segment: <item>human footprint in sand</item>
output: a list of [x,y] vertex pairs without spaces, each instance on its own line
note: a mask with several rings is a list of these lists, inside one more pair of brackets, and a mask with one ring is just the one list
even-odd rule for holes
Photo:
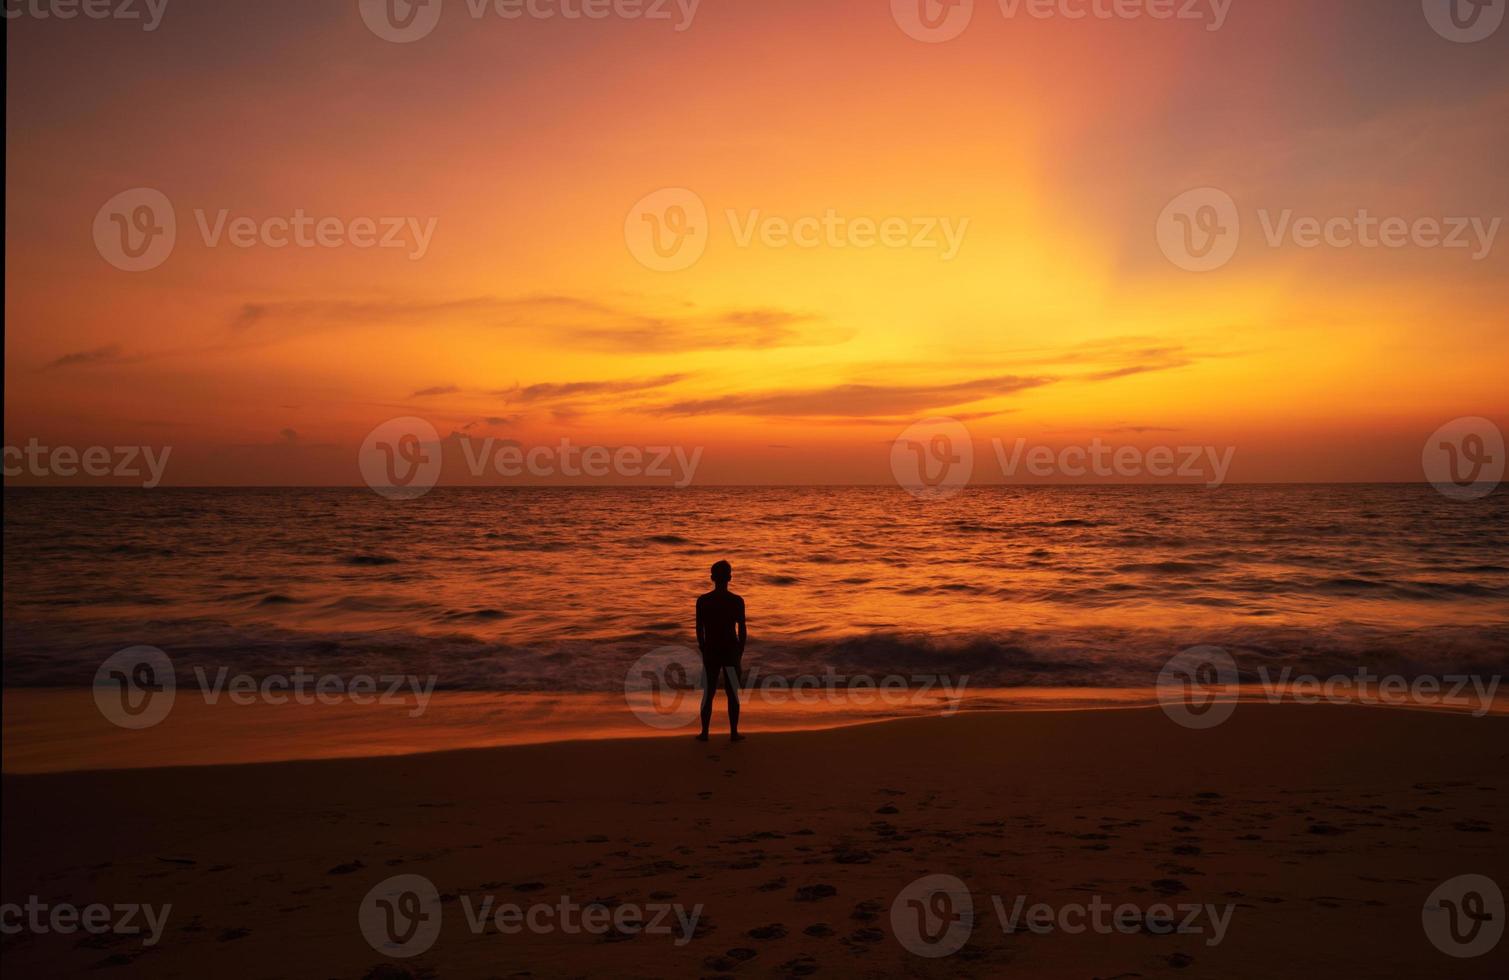
[[740,711],[739,689],[741,662],[747,636],[744,599],[728,590],[728,585],[732,575],[730,563],[721,559],[710,567],[714,589],[700,596],[696,604],[696,632],[703,663],[703,692],[700,711],[701,731],[697,738],[702,741],[708,740],[715,693],[721,680],[727,699],[731,737],[735,742],[744,738],[738,731]]

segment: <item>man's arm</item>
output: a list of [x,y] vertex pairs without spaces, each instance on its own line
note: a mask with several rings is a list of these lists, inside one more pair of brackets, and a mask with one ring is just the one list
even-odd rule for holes
[[745,604],[743,598],[739,597],[737,605],[737,611],[736,615],[738,652],[739,656],[743,654],[747,638],[747,633],[745,615]]
[[704,605],[701,597],[699,597],[696,603],[696,613],[695,628],[698,647],[700,652],[705,655],[707,651],[706,628],[704,622]]

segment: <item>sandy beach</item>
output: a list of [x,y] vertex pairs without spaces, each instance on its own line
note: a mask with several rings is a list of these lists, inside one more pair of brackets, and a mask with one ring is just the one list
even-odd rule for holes
[[[5,776],[3,896],[32,896],[45,905],[146,903],[141,936],[26,930],[3,939],[9,975],[198,977],[232,961],[240,975],[264,977],[617,976],[1100,976],[1502,976],[1507,950],[1456,960],[1433,945],[1421,916],[1439,884],[1469,872],[1509,881],[1509,847],[1504,841],[1509,724],[1503,717],[1346,706],[1246,705],[1218,729],[1181,729],[1156,709],[977,713],[805,732],[759,733],[740,744],[659,738],[557,743],[377,758]],[[919,956],[904,889],[925,875],[955,875],[974,905],[960,949],[948,956]],[[398,928],[386,944],[367,939],[384,881],[417,874],[438,893],[419,930]],[[1031,931],[1013,911],[1036,906],[1135,907],[1140,927]],[[579,908],[596,902],[608,909],[583,918]],[[1163,934],[1164,917],[1189,929]]]

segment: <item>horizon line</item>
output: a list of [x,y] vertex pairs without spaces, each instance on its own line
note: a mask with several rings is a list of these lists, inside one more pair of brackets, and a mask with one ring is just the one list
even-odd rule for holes
[[[581,490],[633,489],[682,491],[696,489],[906,489],[895,483],[706,483],[678,487],[672,484],[619,483],[607,484],[498,484],[464,483],[437,485],[425,491],[462,489],[487,490],[575,489]],[[959,490],[990,489],[1150,487],[1218,489],[1235,486],[1435,486],[1431,481],[1370,480],[1229,481],[1213,486],[1197,481],[1184,482],[1050,483],[987,483],[966,485]],[[180,484],[145,487],[135,484],[97,483],[93,484],[45,483],[5,484],[4,490],[76,489],[141,490],[214,489],[269,490],[373,490],[366,484]]]

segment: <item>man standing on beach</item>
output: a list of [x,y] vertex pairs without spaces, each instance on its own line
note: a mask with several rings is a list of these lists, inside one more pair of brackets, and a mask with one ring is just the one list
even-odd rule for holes
[[714,589],[700,596],[696,604],[696,634],[703,662],[703,693],[701,705],[701,733],[696,737],[702,741],[708,740],[714,695],[721,680],[727,698],[731,737],[734,742],[743,739],[738,730],[740,707],[739,690],[741,663],[747,636],[744,599],[728,590],[728,585],[732,575],[730,563],[722,559],[710,567]]

